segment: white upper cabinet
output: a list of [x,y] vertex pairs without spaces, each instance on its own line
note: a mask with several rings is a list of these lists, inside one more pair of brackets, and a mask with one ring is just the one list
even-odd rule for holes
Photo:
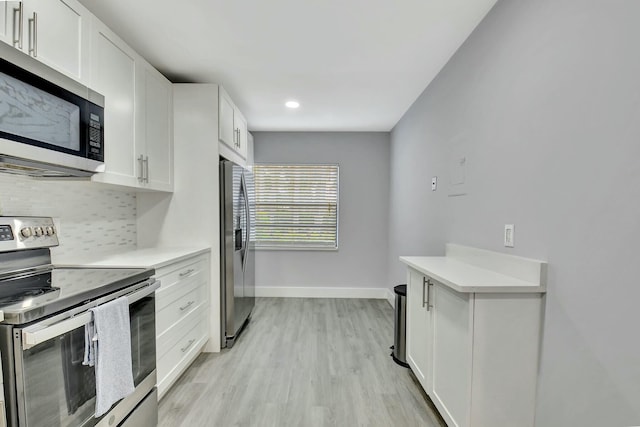
[[234,121],[234,106],[233,102],[225,90],[219,85],[219,124],[218,128],[219,136],[219,141],[222,142],[235,150],[237,133],[235,132]]
[[92,76],[91,87],[98,92],[105,96],[105,130],[104,139],[106,172],[94,175],[93,180],[119,185],[135,187],[141,182],[142,165],[137,162],[135,157],[136,129],[136,119],[137,101],[136,92],[140,90],[136,77],[136,53],[130,48],[103,24],[96,18],[93,23],[92,52]]
[[20,2],[14,1],[0,2],[0,40],[5,43],[16,46],[18,42],[14,43],[18,36],[17,34],[18,26],[14,25],[17,20],[17,15],[19,11]]
[[240,156],[245,159],[247,158],[248,148],[248,133],[247,124],[246,120],[240,111],[236,107],[234,110],[234,126],[236,130],[237,134],[237,151]]
[[141,61],[142,71],[144,78],[144,103],[140,104],[144,112],[144,136],[138,137],[137,156],[144,156],[143,164],[145,168],[143,187],[152,190],[173,191],[173,118],[172,85],[165,77],[145,61]]
[[91,14],[81,4],[74,0],[31,0],[20,2],[3,2],[0,6],[0,37],[4,42],[12,45],[18,49],[51,67],[86,85],[89,83],[90,53]]
[[246,120],[222,86],[219,86],[219,124],[218,128],[219,136],[219,141],[227,146],[235,153],[243,159],[247,158],[248,132]]
[[[105,97],[105,133],[104,137],[105,161],[105,172],[92,176],[93,181],[143,190],[173,191],[173,121],[172,84],[105,25],[75,0],[29,0],[21,2],[14,1],[0,2],[0,40],[14,47],[96,91]],[[231,138],[240,133],[234,127],[234,106],[231,102]]]
[[92,179],[97,182],[130,187],[141,190],[173,191],[173,134],[172,87],[171,82],[134,51],[98,19],[94,18],[92,25],[92,74],[91,87],[105,96],[105,172],[94,175]]

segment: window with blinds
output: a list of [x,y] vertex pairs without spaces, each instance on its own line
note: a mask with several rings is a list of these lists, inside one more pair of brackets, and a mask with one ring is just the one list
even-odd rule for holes
[[254,166],[256,211],[255,237],[256,247],[271,248],[338,249],[338,193],[339,171],[338,165],[286,165],[260,164]]

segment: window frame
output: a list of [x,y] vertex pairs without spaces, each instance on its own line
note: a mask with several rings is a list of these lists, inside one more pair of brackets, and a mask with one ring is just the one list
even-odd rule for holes
[[[337,163],[305,163],[297,162],[293,163],[275,162],[257,162],[252,167],[254,178],[254,187],[256,187],[256,179],[255,166],[319,166],[328,166],[336,168],[336,205],[335,242],[335,246],[331,247],[327,246],[322,246],[300,245],[292,242],[285,245],[278,245],[260,244],[256,236],[254,240],[254,249],[262,251],[339,251],[340,193],[340,165]],[[257,195],[255,195],[255,212],[254,217],[257,216],[257,205],[258,207]]]

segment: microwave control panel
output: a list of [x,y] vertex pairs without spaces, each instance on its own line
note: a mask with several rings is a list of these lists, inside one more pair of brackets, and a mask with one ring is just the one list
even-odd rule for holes
[[94,113],[90,113],[88,131],[89,132],[88,139],[88,157],[92,159],[97,160],[104,161],[103,140],[103,130],[100,116]]

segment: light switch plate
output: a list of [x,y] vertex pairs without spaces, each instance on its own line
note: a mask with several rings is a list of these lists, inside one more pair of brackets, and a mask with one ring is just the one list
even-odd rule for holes
[[504,246],[507,247],[514,247],[514,224],[505,224],[504,233]]
[[433,176],[431,182],[431,189],[432,191],[436,191],[437,187],[437,176]]

